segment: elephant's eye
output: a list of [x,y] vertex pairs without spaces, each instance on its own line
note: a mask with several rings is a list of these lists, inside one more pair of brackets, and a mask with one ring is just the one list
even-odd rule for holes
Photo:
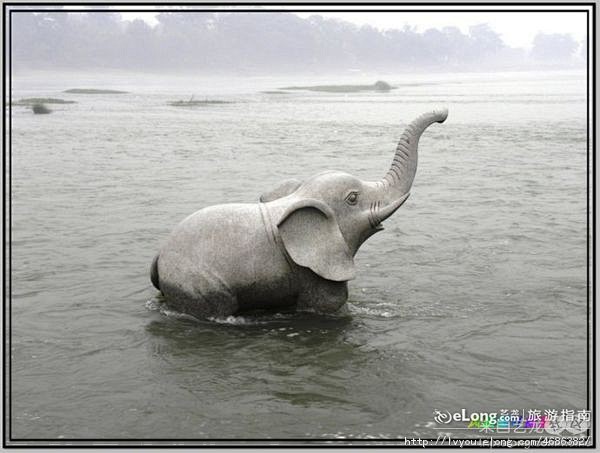
[[345,200],[348,204],[353,205],[354,205],[357,203],[358,199],[358,192],[354,191],[348,194]]

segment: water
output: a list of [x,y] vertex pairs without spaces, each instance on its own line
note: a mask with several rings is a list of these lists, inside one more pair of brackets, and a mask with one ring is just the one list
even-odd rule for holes
[[[540,73],[391,75],[385,79],[402,87],[389,93],[340,94],[296,92],[285,96],[259,93],[282,86],[332,83],[332,78],[218,78],[208,79],[143,75],[17,74],[13,81],[13,98],[47,96],[78,100],[78,104],[53,106],[52,115],[34,115],[24,107],[12,107],[12,438],[158,438],[181,439],[232,438],[368,438],[437,437],[432,411],[586,408],[586,117],[585,74],[577,72]],[[446,124],[431,126],[421,139],[418,171],[410,200],[385,224],[386,230],[365,242],[356,259],[358,278],[351,282],[347,316],[327,317],[290,313],[245,315],[200,323],[166,310],[149,282],[148,267],[160,244],[177,222],[201,207],[223,202],[250,202],[285,178],[309,176],[325,169],[341,169],[371,181],[384,175],[404,125],[422,112],[446,104],[451,112]],[[192,109],[169,107],[166,102],[191,97],[237,101]],[[75,86],[131,90],[125,95],[80,95],[60,93]],[[339,83],[372,83],[377,77],[356,77]]]

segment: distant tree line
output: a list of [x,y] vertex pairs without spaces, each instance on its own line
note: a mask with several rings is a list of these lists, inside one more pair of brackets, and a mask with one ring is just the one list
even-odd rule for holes
[[15,69],[78,69],[101,68],[139,70],[199,71],[205,73],[235,72],[240,73],[328,72],[344,70],[376,71],[421,69],[447,71],[490,69],[525,69],[543,66],[562,68],[585,63],[587,48],[567,34],[538,34],[530,51],[507,46],[498,34],[486,24],[472,26],[467,34],[454,27],[427,30],[421,33],[408,26],[398,30],[381,31],[370,26],[359,27],[349,23],[316,15],[303,19],[291,13],[201,13],[165,12],[157,15],[158,24],[152,27],[142,20],[124,21],[118,13],[105,12],[81,13],[54,12],[42,13],[17,12],[12,14],[12,58]]

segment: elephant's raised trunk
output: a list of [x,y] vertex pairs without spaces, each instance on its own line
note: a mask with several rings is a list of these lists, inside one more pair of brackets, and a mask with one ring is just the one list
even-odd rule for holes
[[419,138],[426,128],[435,122],[443,123],[448,115],[448,109],[442,109],[423,114],[407,126],[399,141],[393,161],[389,170],[382,180],[376,183],[380,190],[380,202],[375,203],[371,208],[370,221],[373,228],[377,227],[379,223],[394,213],[407,199],[415,176],[417,164],[417,151]]
[[435,122],[443,123],[446,119],[448,114],[448,109],[436,110],[423,114],[408,125],[400,139],[390,168],[383,180],[383,185],[388,187],[391,192],[391,199],[395,200],[408,194],[413,182],[415,176],[417,165],[417,153],[419,138],[426,128]]

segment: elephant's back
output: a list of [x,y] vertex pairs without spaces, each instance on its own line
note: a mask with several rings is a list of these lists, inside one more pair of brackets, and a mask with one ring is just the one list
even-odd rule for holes
[[189,216],[176,226],[161,249],[159,261],[159,272],[168,266],[179,268],[180,274],[206,265],[214,269],[224,266],[228,267],[237,255],[250,243],[260,243],[264,234],[260,213],[258,206],[250,204],[224,204],[205,208],[198,211]]
[[179,223],[172,231],[168,240],[172,246],[179,242],[184,242],[186,247],[202,245],[204,249],[214,242],[218,242],[223,235],[234,235],[233,239],[239,235],[254,231],[258,232],[261,228],[261,219],[259,207],[254,204],[222,204],[204,208],[192,214]]
[[273,293],[273,288],[283,293],[289,293],[287,261],[267,231],[264,215],[258,204],[224,204],[203,209],[189,216],[175,228],[162,248],[158,259],[158,271],[162,289],[164,281],[166,287],[175,287],[180,291],[195,296],[215,297],[213,293],[227,293],[239,300],[240,308],[249,307]]

